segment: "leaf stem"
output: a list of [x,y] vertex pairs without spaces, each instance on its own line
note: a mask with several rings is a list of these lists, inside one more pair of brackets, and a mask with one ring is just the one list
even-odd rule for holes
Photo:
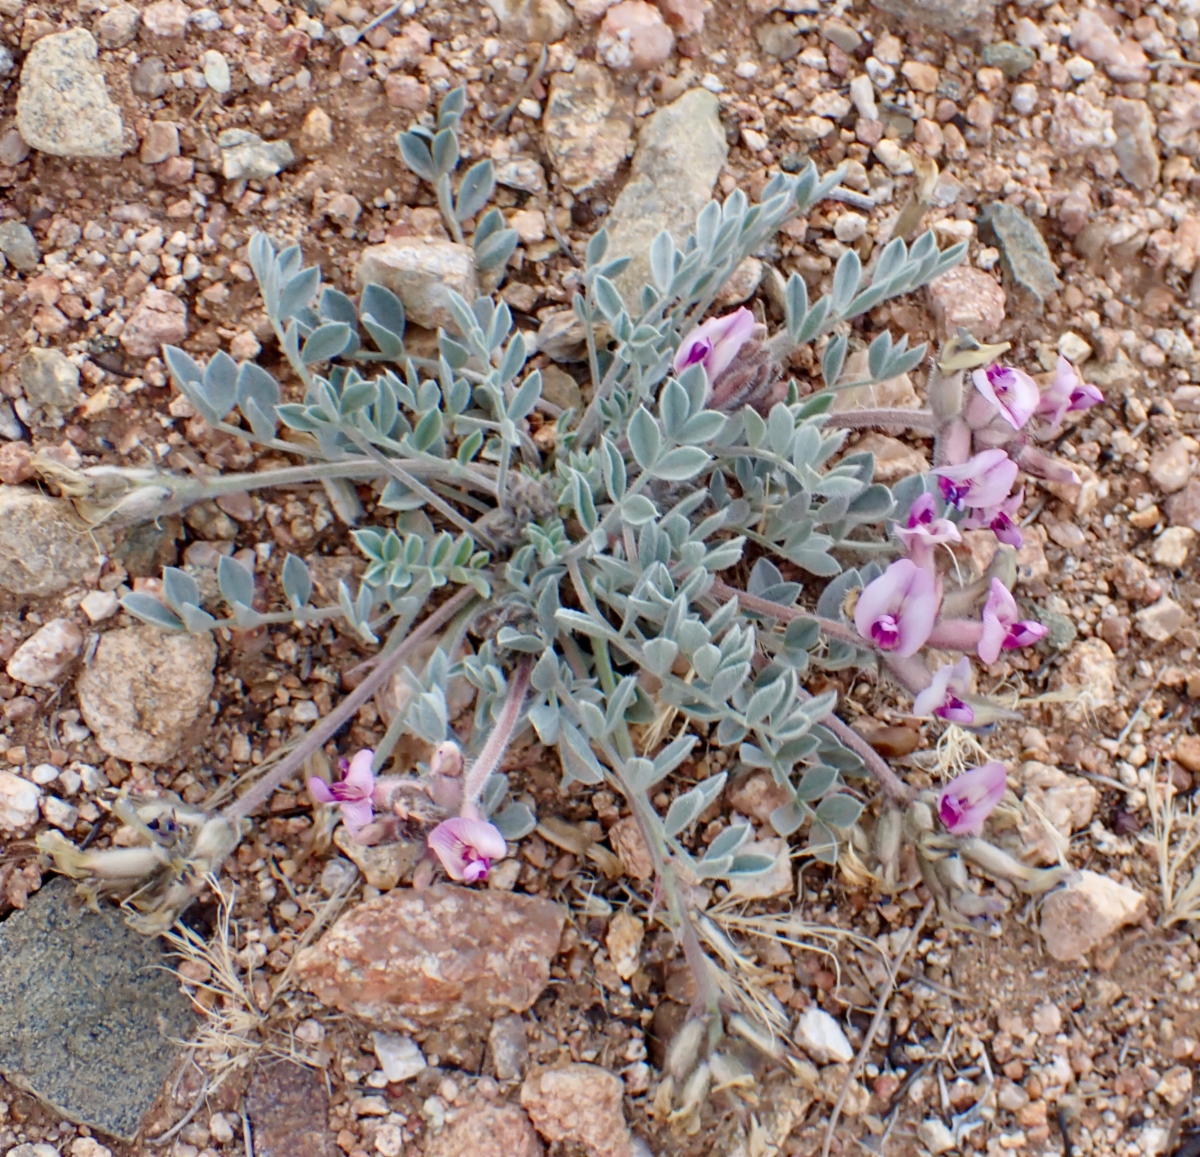
[[233,822],[248,816],[269,799],[278,787],[302,768],[308,757],[336,735],[343,725],[382,687],[397,665],[447,623],[477,595],[473,588],[465,587],[434,611],[414,630],[403,638],[393,635],[380,658],[373,671],[326,716],[309,731],[297,746],[267,775],[242,796],[226,807],[223,816]]
[[500,715],[479,756],[466,772],[463,788],[463,800],[460,814],[468,818],[481,818],[478,807],[478,801],[489,778],[496,772],[504,755],[514,736],[528,692],[533,665],[532,657],[523,658],[509,680],[507,696]]

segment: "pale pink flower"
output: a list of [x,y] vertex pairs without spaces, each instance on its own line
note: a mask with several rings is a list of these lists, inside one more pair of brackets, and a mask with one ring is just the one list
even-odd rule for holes
[[1024,499],[1024,487],[997,506],[985,509],[975,509],[962,523],[964,529],[991,529],[1000,542],[1013,546],[1019,550],[1023,544],[1023,537],[1015,519]]
[[999,579],[993,579],[989,595],[982,612],[982,630],[976,648],[979,659],[989,665],[996,662],[1002,649],[1014,649],[1035,643],[1048,633],[1047,627],[1032,620],[1019,620],[1016,602],[1010,592]]
[[934,674],[930,686],[916,696],[914,703],[914,715],[924,718],[934,715],[955,723],[972,724],[975,717],[973,709],[961,699],[960,695],[968,693],[970,688],[970,660],[965,655],[955,665],[942,665]]
[[991,762],[955,777],[938,796],[938,816],[949,832],[954,835],[979,836],[985,821],[1003,797],[1006,790],[1006,766],[999,762]]
[[1046,417],[1051,428],[1057,427],[1067,412],[1081,412],[1103,403],[1104,397],[1098,388],[1083,381],[1075,367],[1063,356],[1059,355],[1057,359],[1055,377],[1049,389],[1042,395],[1037,408],[1037,413]]
[[374,755],[373,751],[365,749],[358,752],[348,764],[342,759],[341,764],[343,779],[330,785],[316,776],[309,778],[307,786],[313,799],[324,804],[336,804],[340,809],[343,822],[352,836],[356,836],[358,832],[372,821],[373,813],[372,798],[376,782],[372,767]]
[[428,844],[438,857],[451,879],[472,883],[487,880],[493,860],[503,859],[507,853],[507,845],[499,830],[486,821],[458,816],[442,822],[428,836]]
[[1017,466],[1002,449],[989,449],[975,455],[962,465],[941,467],[931,471],[938,479],[940,491],[946,502],[961,510],[966,507],[985,508],[997,506],[1007,498],[1019,472]]
[[1025,425],[1038,407],[1040,395],[1036,382],[1023,371],[997,363],[987,367],[974,370],[972,380],[979,393],[996,407],[1002,417],[1015,429],[1019,430]]
[[923,493],[913,503],[904,526],[896,525],[895,532],[912,554],[918,543],[930,547],[947,543],[962,542],[959,530],[951,520],[937,517],[937,505],[933,494]]
[[674,372],[679,373],[698,362],[703,365],[711,385],[732,362],[743,345],[751,336],[757,322],[749,309],[742,307],[735,311],[720,317],[711,318],[692,331],[681,343],[673,363]]
[[901,559],[892,563],[885,572],[865,587],[860,593],[855,611],[855,626],[861,636],[883,651],[906,657],[912,655],[924,645],[934,625],[940,600],[935,576],[909,559]]
[[1069,485],[1079,485],[1081,480],[1076,472],[1063,462],[1030,445],[1025,445],[1017,453],[1017,462],[1026,472],[1037,478]]

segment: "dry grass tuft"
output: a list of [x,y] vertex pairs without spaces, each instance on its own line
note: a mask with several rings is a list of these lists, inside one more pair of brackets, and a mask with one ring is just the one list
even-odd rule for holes
[[1175,803],[1175,792],[1171,783],[1159,784],[1156,776],[1148,793],[1148,804],[1153,824],[1152,835],[1142,839],[1153,844],[1158,864],[1162,905],[1161,923],[1165,926],[1200,919],[1200,860],[1195,859],[1200,848],[1200,819],[1190,801],[1184,810]]

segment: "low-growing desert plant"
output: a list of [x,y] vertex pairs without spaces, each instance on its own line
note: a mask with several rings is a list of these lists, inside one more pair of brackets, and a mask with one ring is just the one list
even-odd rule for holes
[[[1021,616],[1013,596],[1018,470],[1062,480],[1072,473],[1035,447],[1099,397],[1063,362],[1049,392],[962,333],[932,358],[883,331],[867,345],[868,376],[844,381],[853,318],[925,284],[963,259],[964,245],[939,253],[933,234],[884,244],[868,280],[853,248],[840,256],[827,293],[813,302],[799,274],[786,281],[784,325],[772,336],[747,308],[705,319],[737,265],[837,188],[840,172],[821,178],[813,166],[771,178],[754,205],[739,191],[706,207],[682,247],[663,231],[650,248],[651,281],[628,298],[616,287],[629,259],[611,255],[604,231],[591,238],[574,310],[588,354],[584,413],[545,408],[529,342],[502,301],[449,296],[455,329],[438,331],[436,359],[409,351],[403,302],[376,284],[353,297],[326,285],[294,245],[280,251],[262,234],[250,241],[251,266],[294,381],[285,386],[260,366],[218,353],[203,365],[179,348],[165,351],[175,385],[212,428],[303,461],[286,469],[195,480],[109,469],[57,477],[91,519],[149,517],[221,493],[318,481],[375,485],[373,522],[350,532],[368,565],[357,591],[343,583],[333,605],[315,606],[308,566],[290,554],[275,573],[274,610],[259,609],[255,574],[231,557],[219,563],[224,618],[203,606],[199,584],[182,569],[164,572],[161,596],[130,594],[125,609],[165,630],[197,632],[332,619],[382,649],[371,676],[253,789],[211,820],[231,848],[246,817],[399,668],[411,692],[378,748],[348,763],[343,781],[312,785],[362,841],[391,839],[398,816],[431,818],[430,848],[453,878],[475,882],[537,821],[527,802],[511,801],[500,763],[511,740],[528,725],[561,759],[564,787],[607,785],[625,798],[653,863],[670,922],[697,977],[696,1032],[682,1033],[670,1066],[691,1104],[719,1065],[724,1003],[690,907],[696,884],[752,876],[772,868],[747,822],[729,822],[705,845],[694,832],[726,788],[725,772],[697,779],[693,754],[705,742],[733,751],[741,768],[767,769],[788,797],[770,819],[779,836],[804,838],[807,854],[831,865],[852,838],[871,849],[881,886],[895,888],[902,843],[915,843],[925,880],[950,920],[984,919],[994,911],[968,884],[966,861],[1036,892],[1062,875],[1032,870],[981,836],[987,814],[1006,790],[1003,764],[985,764],[935,793],[916,794],[839,714],[835,692],[809,693],[815,675],[850,667],[880,671],[915,698],[914,714],[977,727],[1007,713],[970,692],[972,658],[990,665],[1004,649],[1035,644],[1045,629]],[[452,191],[460,97],[450,94],[432,131],[414,130],[400,142],[410,166],[432,182],[454,235],[491,194],[491,170],[477,164]],[[845,450],[851,428],[902,427],[934,439],[934,470],[888,487],[873,480],[873,455]],[[894,377],[928,360],[928,410],[832,410],[836,391]],[[939,564],[938,546],[960,541],[962,527],[991,528],[1000,544],[986,576],[962,585]],[[435,755],[414,777],[379,776],[404,731],[428,743]],[[475,690],[469,734],[452,732],[446,688],[464,678]],[[481,262],[509,245],[496,210],[479,218],[474,244]],[[822,382],[789,377],[790,353],[816,342]],[[866,841],[863,780],[875,777],[883,797]],[[79,872],[103,870],[103,853],[56,849]],[[665,711],[682,720],[670,738],[639,746]],[[928,647],[960,653],[960,661],[930,671],[922,655]],[[440,642],[423,669],[407,666],[418,643]]]

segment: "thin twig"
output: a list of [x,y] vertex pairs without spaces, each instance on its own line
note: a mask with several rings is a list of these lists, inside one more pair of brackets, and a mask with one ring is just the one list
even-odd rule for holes
[[166,1132],[156,1137],[146,1139],[148,1144],[153,1145],[165,1144],[182,1131],[198,1112],[209,1091],[209,1083],[206,1076],[201,1088],[190,1109],[179,1121]]
[[254,1157],[254,1152],[251,1127],[248,1116],[245,1112],[241,1112],[241,1117],[243,1128],[243,1134],[245,1153],[245,1157]]
[[395,667],[417,647],[431,637],[457,614],[477,594],[473,588],[465,587],[433,612],[390,653],[382,657],[370,675],[305,735],[303,739],[273,771],[241,797],[229,805],[224,812],[226,818],[234,821],[247,816],[268,800],[278,786],[302,768],[309,755],[327,742],[387,680]]
[[896,984],[899,972],[908,954],[915,944],[926,921],[934,909],[935,903],[931,900],[926,904],[908,936],[893,967],[889,971],[887,980],[877,1006],[875,1014],[858,1053],[853,1062],[831,1114],[822,1149],[822,1157],[828,1157],[837,1123],[851,1087],[865,1062],[884,1017]]

